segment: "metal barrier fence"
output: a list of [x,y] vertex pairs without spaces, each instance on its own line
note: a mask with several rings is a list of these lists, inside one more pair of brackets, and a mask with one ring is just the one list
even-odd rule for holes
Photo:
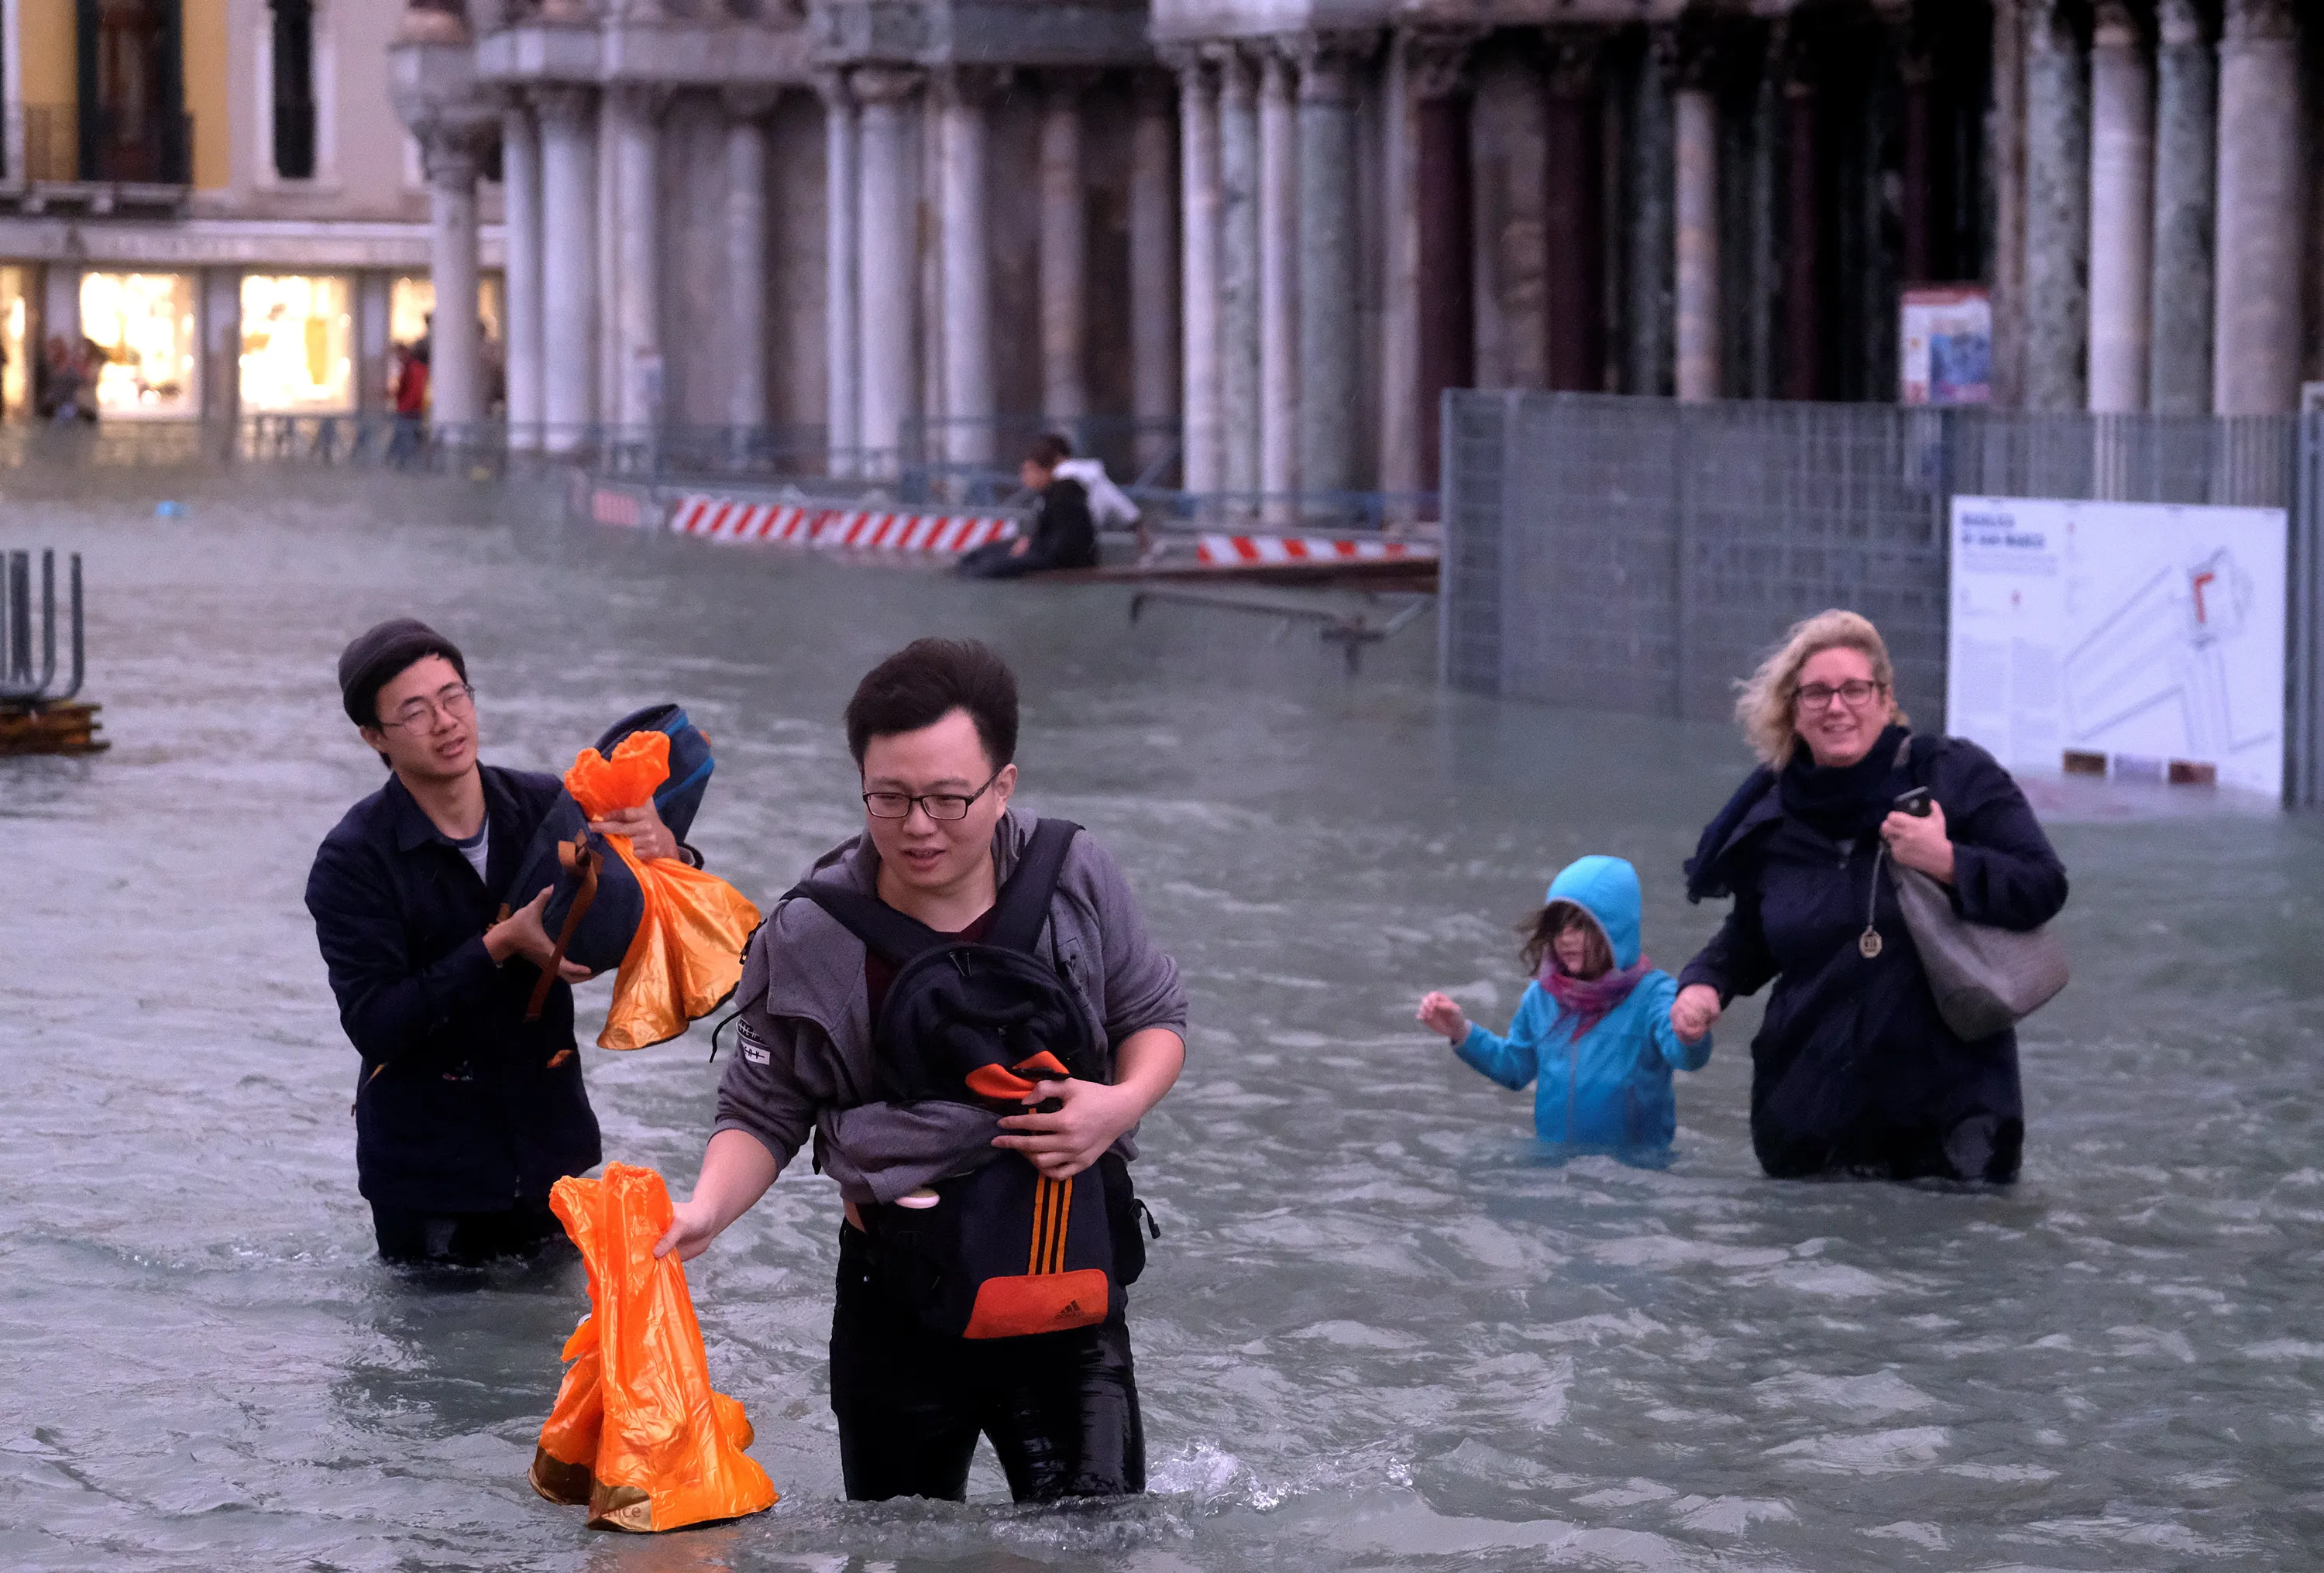
[[2323,801],[2324,570],[2318,548],[2324,501],[2324,417],[2168,418],[1766,402],[1692,403],[1601,395],[1453,391],[1443,399],[1445,489],[1439,658],[1443,680],[1465,690],[1590,707],[1708,719],[1731,714],[1733,686],[1792,621],[1831,605],[1854,608],[1879,625],[1897,666],[1899,699],[1925,725],[1942,725],[1946,686],[1950,498],[1968,494],[2274,506],[2292,509],[2288,798]]

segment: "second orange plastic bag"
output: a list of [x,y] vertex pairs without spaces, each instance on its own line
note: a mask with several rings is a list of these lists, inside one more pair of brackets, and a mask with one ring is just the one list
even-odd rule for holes
[[610,1164],[602,1181],[567,1177],[554,1187],[550,1203],[586,1259],[592,1311],[567,1341],[561,1355],[570,1365],[540,1437],[530,1478],[538,1493],[552,1502],[588,1504],[591,1527],[655,1532],[762,1511],[779,1499],[766,1474],[744,1452],[753,1435],[741,1403],[710,1388],[705,1348],[681,1265],[673,1256],[657,1260],[650,1252],[673,1214],[663,1181],[651,1170]]
[[[618,970],[600,1048],[633,1050],[675,1037],[730,995],[740,977],[742,951],[761,917],[755,906],[725,881],[672,859],[640,860],[625,837],[613,836],[606,841],[636,876],[644,897],[643,916]],[[609,759],[592,748],[581,750],[564,779],[567,790],[591,819],[648,803],[669,774],[669,736],[660,731],[637,731],[622,739]]]

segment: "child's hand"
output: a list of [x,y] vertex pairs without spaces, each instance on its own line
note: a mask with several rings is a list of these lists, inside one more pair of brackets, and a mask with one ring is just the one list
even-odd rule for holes
[[1469,1024],[1459,1006],[1446,995],[1438,991],[1431,991],[1421,999],[1416,1015],[1417,1020],[1457,1044],[1466,1038]]

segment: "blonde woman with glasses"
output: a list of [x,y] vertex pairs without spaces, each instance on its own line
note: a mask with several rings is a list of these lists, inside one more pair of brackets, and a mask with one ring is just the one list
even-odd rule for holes
[[1689,899],[1734,897],[1721,929],[1682,972],[1671,1017],[1681,1037],[1702,1035],[1733,998],[1775,985],[1753,1050],[1751,1132],[1762,1168],[1778,1178],[1833,1173],[1886,1178],[2015,1181],[2024,1131],[2014,1031],[1969,1042],[1950,1031],[1941,1016],[1879,856],[1925,873],[1947,888],[1965,920],[2023,931],[2049,921],[2067,899],[2067,875],[2015,782],[1985,750],[1967,740],[1912,732],[1895,695],[1893,665],[1877,629],[1853,612],[1829,610],[1800,622],[1741,686],[1736,715],[1762,762],[1710,824],[1687,868]]

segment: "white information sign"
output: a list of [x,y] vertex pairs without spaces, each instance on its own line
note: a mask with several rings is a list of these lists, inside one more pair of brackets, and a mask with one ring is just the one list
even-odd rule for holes
[[2282,779],[2288,528],[2284,510],[1958,496],[1952,500],[1948,730],[1979,742],[2014,772],[2105,774],[2121,779],[2233,786],[2280,796]]

